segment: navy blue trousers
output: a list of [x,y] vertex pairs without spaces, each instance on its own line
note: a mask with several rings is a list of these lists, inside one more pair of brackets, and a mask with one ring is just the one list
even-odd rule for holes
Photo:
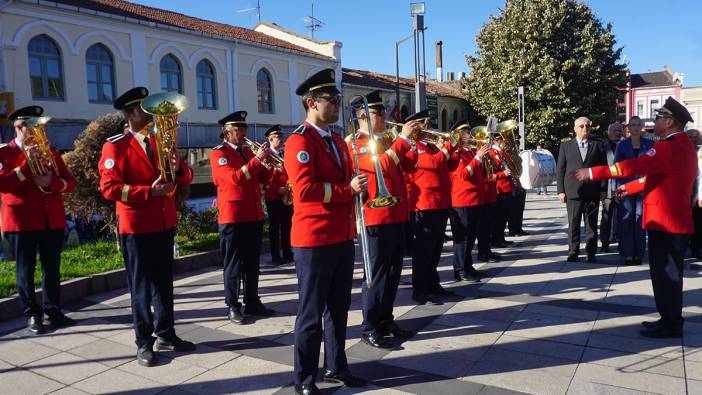
[[496,207],[495,203],[487,203],[479,206],[478,231],[478,249],[479,255],[485,255],[491,253],[491,237],[495,219],[495,211]]
[[[63,240],[63,230],[46,230],[38,231],[9,232],[5,234],[14,251],[16,259],[16,281],[23,314],[28,317],[32,316],[39,317],[44,312],[51,313],[60,309],[60,256]],[[42,269],[42,283],[43,297],[42,308],[37,304],[36,300],[34,280],[37,252],[39,253]]]
[[[298,310],[295,325],[294,348],[294,366],[295,384],[313,384],[317,375],[321,341],[324,334],[324,368],[339,372],[349,369],[345,352],[345,344],[348,312],[351,300],[351,292],[355,253],[353,240],[317,247],[294,248],[299,298]],[[322,317],[324,322],[322,327]]]
[[646,237],[646,232],[642,227],[643,205],[643,197],[639,194],[634,196],[626,196],[619,205],[619,254],[625,257],[643,257],[645,253]]
[[474,246],[478,235],[479,226],[480,206],[471,206],[469,207],[454,207],[451,209],[453,242],[453,268],[455,274],[465,273],[473,265],[472,252]]
[[[163,232],[136,234],[120,234],[119,239],[127,273],[127,278],[130,291],[133,322],[137,347],[153,342],[152,333],[164,339],[171,339],[175,336],[173,304],[173,258],[174,228]],[[151,310],[153,305],[153,315]]]
[[260,303],[258,292],[258,285],[260,270],[260,256],[263,228],[263,221],[223,224],[219,224],[220,242],[220,247],[223,258],[223,272],[226,305],[231,308],[241,308],[239,298],[242,280],[244,288],[243,304],[255,304]]
[[662,324],[672,329],[681,329],[683,325],[682,311],[683,299],[683,266],[689,235],[683,234],[676,234],[653,230],[648,230],[650,271],[656,307],[661,317]]
[[365,280],[362,285],[363,322],[362,328],[365,333],[380,329],[393,322],[394,318],[392,313],[394,302],[399,284],[403,263],[403,249],[406,223],[394,223],[365,227],[369,246],[370,264],[372,272],[372,285],[369,289]]
[[491,240],[492,243],[498,243],[506,241],[504,233],[507,223],[510,211],[512,209],[513,201],[512,193],[501,193],[497,195],[496,206],[494,214],[494,219]]
[[412,275],[413,295],[418,296],[425,295],[437,289],[440,285],[440,281],[437,269],[443,247],[445,233],[449,211],[448,209],[433,209],[431,210],[424,210],[415,212],[412,218],[412,225],[414,237],[412,257]]
[[290,241],[291,233],[291,222],[293,211],[292,205],[284,205],[281,199],[276,200],[265,200],[267,210],[269,219],[269,232],[270,252],[273,260],[279,260],[292,254]]

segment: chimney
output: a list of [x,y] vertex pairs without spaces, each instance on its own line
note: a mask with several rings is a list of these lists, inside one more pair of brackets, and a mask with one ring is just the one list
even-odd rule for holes
[[454,79],[454,72],[449,71],[448,73],[447,71],[447,76],[446,80],[449,81],[453,81]]
[[443,80],[442,56],[442,41],[438,40],[437,42],[436,40],[436,60],[437,74],[436,72],[437,77],[436,77],[438,82],[442,82]]
[[458,80],[462,80],[466,78],[466,73],[464,72],[459,72],[458,75]]

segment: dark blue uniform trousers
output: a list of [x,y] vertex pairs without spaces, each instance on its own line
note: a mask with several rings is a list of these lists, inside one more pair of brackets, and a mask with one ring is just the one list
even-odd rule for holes
[[683,323],[682,313],[683,295],[683,266],[689,235],[683,234],[676,234],[653,230],[648,230],[649,257],[651,278],[657,310],[661,316],[661,323],[672,330],[682,329]]
[[[352,240],[342,242],[318,247],[294,248],[299,298],[298,310],[295,325],[294,350],[294,364],[295,384],[310,384],[315,382],[317,374],[322,333],[324,334],[324,368],[341,373],[348,369],[345,348],[348,310],[350,306],[352,281],[354,264],[354,245]],[[322,325],[322,317],[324,321],[324,331]]]
[[487,203],[479,206],[478,231],[478,251],[479,255],[483,255],[491,253],[491,237],[494,226],[496,205],[495,203]]
[[384,326],[393,322],[394,318],[392,313],[394,302],[399,284],[403,263],[403,252],[406,223],[395,223],[366,227],[372,275],[372,285],[369,289],[365,280],[362,285],[363,322],[362,327],[364,333],[383,329]]
[[[133,323],[138,347],[153,342],[152,334],[165,339],[171,339],[175,337],[173,304],[173,258],[174,228],[163,232],[136,234],[120,234],[119,239],[127,273],[127,278],[130,291]],[[150,307],[153,306],[153,315]]]
[[512,192],[508,193],[500,193],[497,195],[496,206],[494,216],[495,214],[491,239],[492,243],[499,243],[505,241],[505,237],[504,233],[507,223],[510,211],[513,204]]
[[432,292],[440,286],[440,282],[437,269],[443,247],[445,230],[449,213],[449,209],[433,209],[414,212],[413,221],[411,225],[415,236],[412,257],[412,276],[413,294],[418,297]]
[[248,304],[259,304],[258,285],[260,270],[260,256],[263,228],[263,221],[252,222],[223,224],[219,224],[220,242],[220,247],[223,258],[223,268],[225,299],[226,305],[231,308],[237,308],[242,307],[239,298],[242,280],[244,287],[243,303]]
[[455,274],[465,273],[473,265],[472,252],[478,233],[479,206],[469,206],[467,207],[454,207],[451,209],[453,242],[453,266]]
[[[9,232],[4,234],[14,250],[16,259],[16,283],[23,313],[28,317],[40,317],[44,311],[48,314],[60,310],[60,257],[63,241],[63,230],[54,230]],[[36,302],[34,276],[36,265],[37,252],[39,253],[42,269],[42,279],[43,301],[41,309]]]

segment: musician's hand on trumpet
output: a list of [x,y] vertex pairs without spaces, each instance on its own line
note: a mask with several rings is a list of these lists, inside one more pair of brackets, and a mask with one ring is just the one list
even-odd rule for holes
[[162,196],[167,196],[173,193],[175,188],[175,184],[171,182],[166,182],[161,175],[151,184],[151,196],[157,197]]
[[368,176],[365,174],[360,174],[354,177],[353,177],[350,183],[351,188],[354,194],[358,194],[368,191]]
[[488,152],[490,148],[488,145],[483,145],[476,151],[475,156],[478,160],[482,160],[482,159]]
[[402,129],[400,133],[403,136],[409,138],[415,133],[417,133],[421,131],[421,127],[419,123],[415,120],[406,123],[402,125]]
[[171,167],[175,172],[178,172],[180,168],[182,158],[181,160],[180,156],[177,151],[172,151],[170,155],[170,159]]
[[260,161],[262,162],[271,155],[271,151],[267,143],[265,143],[260,145],[255,153],[256,158]]

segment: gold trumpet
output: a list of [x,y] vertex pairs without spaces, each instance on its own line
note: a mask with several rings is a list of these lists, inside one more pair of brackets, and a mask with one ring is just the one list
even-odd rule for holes
[[42,175],[48,173],[51,169],[56,175],[60,175],[57,167],[56,162],[46,135],[46,125],[52,117],[38,117],[26,120],[25,123],[30,133],[30,137],[34,144],[28,148],[38,147],[36,151],[31,153],[25,148],[24,152],[27,162],[33,175]]
[[[421,128],[414,131],[409,137],[413,142],[421,141],[425,143],[430,143],[438,146],[438,139],[451,140],[457,143],[461,141],[460,133],[459,131],[447,132],[442,132],[430,129]],[[397,138],[398,134],[395,130],[389,129],[383,132],[383,135],[393,141]],[[385,123],[393,126],[404,127],[404,123],[398,123],[390,121],[385,121]]]
[[141,107],[143,111],[156,117],[155,123],[156,127],[155,137],[158,156],[158,163],[161,176],[167,183],[175,181],[177,170],[174,166],[171,160],[172,155],[177,153],[177,141],[178,115],[187,109],[188,105],[188,101],[187,97],[175,92],[162,92],[150,95],[141,101]]
[[[280,171],[284,170],[283,162],[283,158],[275,154],[271,153],[262,163],[268,167]],[[249,139],[248,137],[244,137],[244,143],[250,147],[254,152],[257,151],[263,147],[265,147],[269,144],[267,142],[259,143]]]

